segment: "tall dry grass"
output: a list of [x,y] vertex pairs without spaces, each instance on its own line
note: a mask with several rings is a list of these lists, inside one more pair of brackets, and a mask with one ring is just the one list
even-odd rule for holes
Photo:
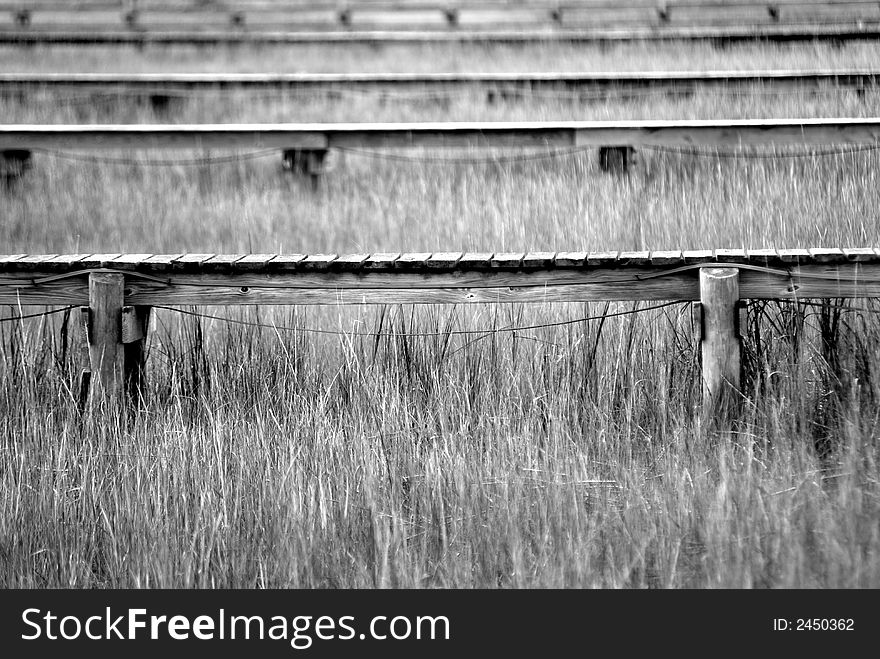
[[[3,586],[192,587],[877,587],[880,583],[880,473],[878,469],[880,330],[875,303],[836,301],[830,305],[751,303],[742,414],[729,433],[716,433],[700,418],[697,346],[685,307],[551,327],[460,336],[456,329],[489,330],[573,320],[633,308],[629,305],[496,305],[358,308],[204,309],[200,311],[291,329],[262,329],[156,310],[150,335],[147,397],[137,409],[81,414],[76,410],[79,338],[72,319],[50,318],[0,324],[0,582]],[[282,173],[272,159],[208,168],[91,165],[39,155],[27,180],[0,198],[0,252],[318,252],[662,249],[878,245],[877,153],[795,159],[728,161],[645,152],[629,178],[602,176],[589,152],[564,160],[458,166],[403,163],[346,153],[317,194]],[[488,109],[475,98],[432,111],[441,119],[538,113],[704,113],[721,117],[735,100],[702,98],[631,105],[514,104]],[[742,109],[762,115],[833,112],[839,102],[855,113],[874,114],[876,98],[749,97]],[[68,120],[70,107],[14,108],[16,120]],[[350,104],[351,120],[382,107],[375,99]],[[333,105],[319,98],[302,105],[302,113],[329,111]],[[213,116],[245,116],[243,98]],[[122,105],[119,116],[149,117],[149,109]],[[209,111],[195,104],[180,109],[181,117]],[[388,113],[416,113],[398,102]]]

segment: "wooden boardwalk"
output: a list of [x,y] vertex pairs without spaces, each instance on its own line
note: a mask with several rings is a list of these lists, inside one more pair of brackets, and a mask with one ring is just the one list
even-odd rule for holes
[[137,398],[144,392],[147,335],[152,306],[178,305],[279,305],[529,303],[616,301],[690,301],[701,348],[704,413],[711,417],[732,408],[730,403],[741,399],[740,299],[800,300],[806,298],[880,297],[880,248],[847,249],[737,250],[611,252],[311,254],[180,254],[0,255],[0,305],[80,305],[79,320],[88,354],[80,385],[80,401],[83,406],[91,383],[94,387],[93,399],[115,399],[125,393]]
[[660,90],[670,92],[690,92],[704,88],[720,89],[762,86],[771,89],[795,90],[831,87],[842,87],[862,90],[877,87],[880,82],[880,69],[855,69],[837,70],[814,70],[579,72],[495,73],[292,73],[282,74],[244,73],[0,73],[0,93],[39,91],[86,91],[100,93],[168,94],[224,90],[342,91],[347,90],[424,90],[429,93],[438,90],[468,88],[508,91],[591,91]]
[[140,149],[277,148],[288,149],[449,147],[537,147],[560,146],[714,146],[823,145],[832,144],[869,145],[880,144],[880,118],[829,118],[825,119],[573,121],[557,122],[482,122],[307,124],[246,124],[26,125],[22,124],[0,125],[0,150],[55,149]]
[[516,45],[557,43],[606,45],[676,41],[705,42],[722,45],[735,43],[761,41],[778,43],[824,41],[835,43],[880,39],[880,21],[859,21],[836,23],[823,22],[787,25],[721,26],[685,26],[618,28],[574,28],[463,30],[367,30],[281,31],[277,29],[262,31],[201,30],[183,29],[166,30],[66,29],[18,30],[0,29],[0,45],[54,45],[77,46],[118,45],[148,46],[269,45],[359,45],[364,46],[441,44]]
[[880,19],[880,8],[871,0],[621,0],[585,0],[577,1],[527,0],[520,2],[501,2],[493,0],[406,2],[399,0],[367,0],[332,2],[192,2],[106,1],[0,2],[0,14],[6,14],[10,24],[24,30],[79,19],[91,27],[121,25],[136,28],[189,21],[245,29],[283,25],[287,27],[343,27],[357,24],[380,25],[444,25],[451,29],[466,29],[473,26],[534,25],[652,26],[739,24],[789,24]]
[[847,249],[733,250],[626,252],[458,253],[303,254],[173,254],[0,255],[0,305],[73,305],[89,303],[89,276],[97,271],[122,273],[125,280],[125,305],[377,304],[424,303],[561,302],[673,300],[699,300],[699,270],[717,267],[738,269],[741,298],[774,299],[880,297],[880,248]]

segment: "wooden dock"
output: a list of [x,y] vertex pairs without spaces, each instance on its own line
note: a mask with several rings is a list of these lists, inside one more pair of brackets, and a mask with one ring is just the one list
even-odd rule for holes
[[616,301],[692,301],[701,344],[704,411],[710,416],[730,408],[740,395],[740,299],[800,300],[804,299],[880,297],[880,248],[847,249],[734,250],[614,252],[305,254],[158,254],[0,255],[0,303],[21,307],[31,305],[81,305],[79,314],[88,346],[88,367],[83,374],[85,391],[91,381],[100,399],[116,399],[122,393],[138,396],[144,383],[145,346],[152,306],[187,305],[288,305],[537,303]]
[[838,43],[880,39],[880,21],[860,21],[833,23],[822,22],[788,25],[720,26],[680,26],[633,28],[578,28],[455,30],[339,30],[239,31],[204,29],[137,30],[97,29],[58,29],[20,30],[0,29],[0,45],[13,46],[55,45],[88,47],[112,45],[149,46],[240,46],[345,45],[374,46],[439,44],[518,45],[557,43],[612,46],[618,44],[673,42],[677,41],[704,42],[719,45],[747,42],[827,42]]

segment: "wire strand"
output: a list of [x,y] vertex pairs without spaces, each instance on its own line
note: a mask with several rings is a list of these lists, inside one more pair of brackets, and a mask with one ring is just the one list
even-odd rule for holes
[[[587,317],[550,323],[488,329],[484,330],[453,330],[433,332],[415,332],[389,333],[387,336],[428,337],[487,334],[524,331],[563,326],[621,316],[626,316],[682,304],[678,301],[672,301],[651,306]],[[312,328],[280,326],[196,312],[169,306],[156,305],[152,308],[168,310],[184,315],[241,325],[281,331],[300,332],[351,337],[370,337],[374,338],[381,336],[382,332],[350,332]]]
[[662,145],[649,145],[641,147],[657,152],[698,157],[749,160],[822,157],[845,155],[875,151],[880,149],[880,144],[873,144],[851,147],[814,150],[803,152],[775,152],[771,153],[763,152],[729,151],[718,149],[709,150],[705,149],[678,147],[670,147]]
[[95,164],[159,166],[165,167],[172,166],[195,166],[214,165],[254,160],[278,153],[278,149],[267,149],[224,156],[175,159],[140,159],[105,156],[95,156],[38,148],[30,150],[58,159]]
[[422,156],[408,156],[360,149],[348,147],[333,147],[341,151],[375,159],[400,162],[429,164],[452,165],[458,164],[465,165],[504,164],[535,161],[574,156],[588,151],[593,147],[575,147],[568,149],[561,149],[553,150],[543,153],[513,156],[497,156],[466,158]]
[[75,305],[71,305],[59,309],[42,312],[32,313],[0,318],[0,323],[12,322],[27,319],[48,316],[72,310],[77,307]]

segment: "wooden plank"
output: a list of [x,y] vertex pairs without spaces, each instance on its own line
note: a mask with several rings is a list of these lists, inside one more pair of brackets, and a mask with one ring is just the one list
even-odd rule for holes
[[455,268],[463,255],[461,252],[438,252],[432,254],[425,262],[426,267],[430,269],[443,269],[450,270]]
[[743,249],[731,249],[723,248],[723,249],[714,249],[714,260],[720,263],[742,263],[746,257],[746,251]]
[[747,257],[750,262],[754,262],[758,265],[768,265],[779,260],[778,250],[774,248],[762,248],[760,249],[751,249],[747,250]]
[[27,255],[16,260],[15,263],[17,269],[33,271],[34,270],[38,270],[45,266],[47,262],[55,258],[60,255],[54,254],[48,255]]
[[583,267],[586,263],[588,252],[557,252],[554,259],[554,266],[562,268],[575,267]]
[[203,263],[214,257],[214,254],[187,253],[173,260],[171,265],[173,270],[179,272],[199,272]]
[[491,268],[491,263],[494,253],[486,252],[471,252],[469,253],[464,253],[458,262],[458,268],[463,269],[475,269],[475,270]]
[[555,252],[530,252],[523,255],[521,266],[525,269],[548,268],[553,266],[554,261],[556,254]]
[[332,267],[334,270],[345,271],[356,271],[360,270],[369,257],[369,254],[363,253],[365,254],[348,254],[337,257],[332,263]]
[[336,254],[313,254],[308,256],[299,263],[299,267],[304,270],[328,270],[332,262],[336,260],[337,256]]
[[823,41],[842,42],[880,38],[880,29],[871,21],[849,21],[839,24],[824,21],[804,24],[788,24],[697,26],[672,25],[619,28],[610,26],[577,28],[501,29],[435,30],[399,29],[377,30],[317,30],[262,31],[191,29],[182,28],[170,30],[93,29],[89,30],[61,29],[19,30],[0,31],[0,44],[23,45],[45,44],[94,47],[100,45],[179,45],[198,46],[221,45],[272,45],[295,44],[358,45],[379,46],[389,44],[500,44],[518,45],[540,43],[601,44],[619,44],[681,41],[726,44],[760,41],[785,43]]
[[181,254],[154,254],[148,258],[143,262],[143,266],[150,269],[152,271],[159,273],[166,271],[171,270],[175,261],[185,255]]
[[295,270],[298,265],[308,256],[304,254],[279,254],[269,260],[265,267],[267,272],[285,272]]
[[838,248],[810,248],[809,250],[811,261],[817,263],[842,262],[846,260],[846,257],[842,249]]
[[394,267],[397,269],[415,269],[424,267],[427,261],[431,257],[431,253],[403,253],[394,262]]
[[125,270],[129,269],[133,270],[144,261],[152,256],[152,254],[124,254],[109,262],[108,263],[108,267]]
[[849,261],[855,262],[874,261],[876,258],[875,250],[871,248],[846,248],[842,250]]
[[[199,304],[248,304],[429,303],[562,301],[583,302],[603,300],[699,300],[698,268],[686,269],[670,274],[668,266],[619,267],[615,259],[586,267],[527,270],[516,268],[433,270],[425,268],[346,272],[312,270],[272,273],[262,271],[227,274],[176,272],[162,282],[132,277],[125,285],[130,294],[125,300],[132,305]],[[841,297],[880,297],[880,257],[872,253],[869,261],[838,263],[798,263],[796,267],[740,271],[740,290],[742,298],[767,299],[787,299]],[[48,281],[35,286],[32,282],[0,287],[0,304],[84,304],[89,301],[86,278],[80,277]],[[137,271],[147,274],[162,274],[140,265]],[[15,270],[6,270],[14,278]]]
[[27,254],[12,254],[8,255],[4,255],[0,256],[0,268],[3,268],[14,263],[27,256]]
[[109,149],[113,148],[162,149],[244,148],[321,149],[335,146],[399,148],[448,146],[463,147],[540,147],[580,145],[681,146],[724,146],[728,147],[782,145],[801,146],[839,144],[874,144],[880,142],[880,118],[823,118],[817,119],[569,121],[559,122],[461,122],[358,124],[202,124],[180,125],[139,124],[125,125],[0,125],[0,149]]
[[714,260],[714,250],[689,250],[683,252],[683,258],[686,264],[697,264],[713,262]]
[[202,271],[211,272],[232,272],[234,264],[247,256],[246,254],[218,254],[203,262],[200,265]]
[[55,257],[44,264],[47,269],[56,270],[64,272],[72,271],[84,267],[80,264],[91,254],[64,254]]
[[617,264],[624,267],[638,265],[651,265],[650,252],[644,251],[621,251],[617,257]]
[[600,252],[589,252],[586,261],[587,266],[604,267],[613,266],[617,264],[617,258],[620,252],[618,251],[604,251]]
[[490,261],[490,266],[494,269],[518,269],[521,265],[525,253],[514,253],[504,252],[502,253],[495,253]]
[[682,252],[677,250],[669,250],[665,251],[650,251],[649,261],[654,265],[669,266],[680,265],[684,263],[684,257]]
[[809,262],[811,257],[810,252],[806,249],[797,248],[799,249],[784,249],[778,251],[778,259],[784,263],[796,263]]
[[389,270],[393,268],[396,261],[402,255],[399,253],[381,253],[372,253],[364,264],[363,263],[362,269],[366,271],[373,270]]
[[113,266],[109,265],[123,254],[118,253],[113,253],[109,254],[93,254],[88,256],[81,260],[78,264],[80,268],[87,268],[91,269],[96,268],[108,268]]
[[[274,262],[273,270],[277,270],[281,265],[281,261],[275,262],[275,260],[279,255],[273,254],[250,254],[242,256],[234,262],[234,270],[237,271],[243,270],[248,271],[257,271],[265,269],[270,262]],[[291,266],[291,260],[286,263]],[[297,262],[298,263],[305,259],[299,259]]]

